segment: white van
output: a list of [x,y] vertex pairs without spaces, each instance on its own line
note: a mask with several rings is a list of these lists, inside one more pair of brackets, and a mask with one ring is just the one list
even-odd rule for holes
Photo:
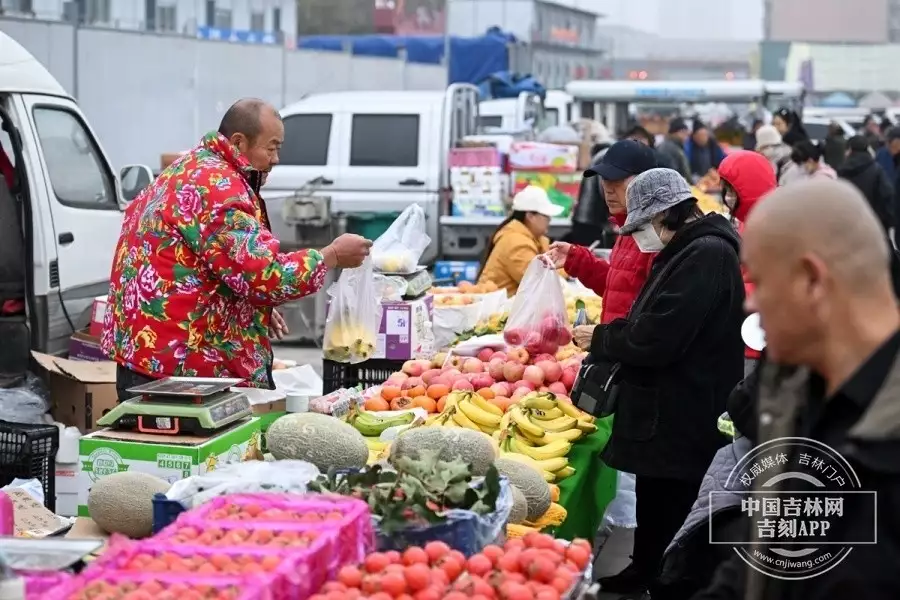
[[523,92],[514,98],[505,98],[484,100],[479,103],[478,125],[481,132],[487,132],[499,130],[506,131],[517,131],[548,126],[545,122],[545,110],[539,95],[528,92]]
[[453,84],[444,91],[355,91],[314,94],[281,110],[285,131],[285,142],[280,153],[280,163],[268,176],[264,194],[275,235],[283,241],[303,242],[294,238],[296,229],[283,218],[296,191],[314,181],[315,196],[330,198],[329,213],[338,214],[400,212],[411,203],[419,203],[427,214],[427,232],[433,241],[422,257],[422,263],[432,263],[439,254],[439,216],[448,209],[450,184],[447,163],[449,149],[464,137],[476,133],[478,110],[478,89],[471,84]]
[[[119,178],[74,99],[32,55],[5,33],[0,31],[0,146],[13,167],[13,182],[0,178],[0,306],[6,307],[0,315],[0,339],[5,340],[0,351],[0,373],[19,372],[23,360],[27,364],[29,348],[56,354],[65,353],[71,333],[87,325],[92,299],[108,292],[108,277],[121,225],[123,204],[151,182],[152,173],[148,167],[130,166],[121,171],[128,184],[125,198]],[[15,310],[15,304],[24,302],[24,310]]]

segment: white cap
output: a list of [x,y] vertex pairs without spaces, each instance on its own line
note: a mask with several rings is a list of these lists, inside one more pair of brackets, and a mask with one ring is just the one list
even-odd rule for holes
[[759,128],[756,133],[756,150],[758,151],[764,148],[781,144],[783,140],[781,135],[775,127],[771,125],[764,125]]
[[559,216],[564,210],[563,206],[556,205],[550,202],[547,192],[544,189],[534,185],[529,185],[515,195],[512,205],[512,211],[533,212],[538,213],[546,216],[552,218]]

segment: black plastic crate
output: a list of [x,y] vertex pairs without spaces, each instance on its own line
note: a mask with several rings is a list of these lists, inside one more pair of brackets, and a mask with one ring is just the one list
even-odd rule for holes
[[359,385],[365,388],[381,384],[393,373],[400,370],[405,360],[371,359],[357,364],[347,364],[323,359],[323,393],[327,394],[338,389],[355,387]]
[[59,444],[59,429],[54,425],[31,425],[0,421],[0,487],[7,485],[15,478],[28,479],[38,479],[43,485],[45,506],[50,510],[55,512],[55,459]]

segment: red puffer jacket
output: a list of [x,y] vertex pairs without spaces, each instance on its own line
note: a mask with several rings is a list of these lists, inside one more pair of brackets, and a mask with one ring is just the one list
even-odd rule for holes
[[[752,210],[762,197],[777,188],[777,182],[774,170],[770,161],[756,152],[742,150],[733,152],[722,161],[719,168],[719,176],[733,188],[738,198],[738,205],[734,215],[738,222],[738,231],[742,236],[743,230],[743,224]],[[753,292],[753,286],[744,270],[744,283],[747,296]],[[747,358],[760,358],[760,353],[747,348],[745,354]]]
[[[578,279],[582,284],[603,297],[601,323],[606,324],[618,318],[625,318],[649,275],[655,253],[642,253],[631,236],[619,236],[614,245],[609,261],[598,258],[588,248],[573,245],[568,254],[564,269],[569,275]],[[613,220],[620,226],[624,224],[625,215],[613,215]]]

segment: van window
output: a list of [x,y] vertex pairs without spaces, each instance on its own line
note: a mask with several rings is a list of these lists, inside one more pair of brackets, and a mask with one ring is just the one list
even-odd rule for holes
[[82,208],[119,210],[113,186],[102,159],[99,149],[79,117],[72,112],[61,108],[43,106],[34,108],[33,114],[38,136],[54,194],[61,204]]
[[419,115],[357,115],[353,116],[351,137],[350,166],[371,167],[413,167],[418,165]]
[[479,116],[478,121],[479,127],[483,128],[487,128],[491,127],[500,128],[502,127],[502,116]]
[[280,164],[290,166],[325,166],[327,162],[332,122],[332,114],[303,114],[284,117],[284,141],[280,153]]

